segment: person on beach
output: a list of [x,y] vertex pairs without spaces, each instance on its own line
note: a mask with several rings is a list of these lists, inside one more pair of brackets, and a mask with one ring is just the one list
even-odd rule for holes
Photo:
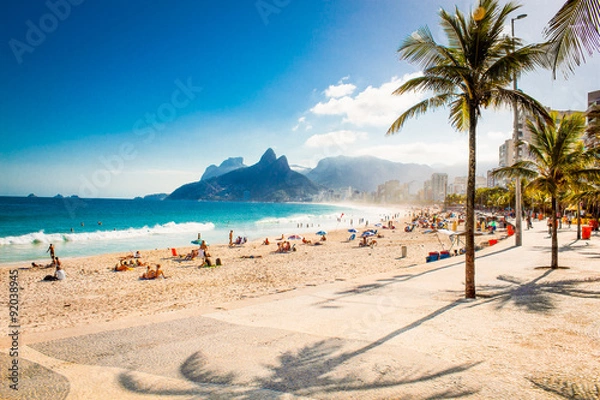
[[230,230],[229,235],[229,245],[230,247],[233,246],[233,230]]
[[189,261],[193,260],[197,257],[199,256],[200,249],[194,249],[184,257],[184,261]]
[[51,259],[54,260],[55,256],[55,250],[53,244],[50,244],[48,249],[47,250],[50,254]]
[[134,269],[128,265],[126,261],[122,260],[116,265],[115,266],[114,271],[117,272],[131,270]]
[[158,264],[156,266],[155,276],[154,277],[155,279],[161,276],[165,279],[167,278],[164,274],[164,273],[161,268],[161,266],[162,265]]
[[147,268],[146,272],[141,275],[140,278],[141,279],[153,279],[154,277],[154,270],[153,272],[148,265]]
[[136,252],[133,257],[134,258],[138,259],[141,258],[141,254],[139,250],[137,251]]
[[148,266],[146,271],[141,277],[140,275],[140,279],[147,280],[151,280],[156,279],[161,276],[165,279],[166,279],[166,277],[163,272],[160,264],[157,264],[155,270],[151,270],[149,266]]
[[49,275],[45,276],[43,280],[46,281],[52,281],[65,280],[66,278],[66,274],[65,272],[60,265],[57,265],[56,268],[54,275]]
[[205,241],[206,240],[202,240],[201,244],[200,245],[200,249],[202,253],[203,251],[204,257],[210,257],[210,255],[208,252],[208,246]]

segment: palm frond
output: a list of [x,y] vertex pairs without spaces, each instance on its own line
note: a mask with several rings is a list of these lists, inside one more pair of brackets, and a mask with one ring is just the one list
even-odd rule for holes
[[401,95],[408,92],[421,91],[431,91],[435,93],[440,93],[452,91],[456,88],[456,84],[453,82],[443,77],[435,76],[422,76],[411,79],[403,84],[391,94],[396,95]]
[[517,162],[511,166],[497,168],[492,171],[492,175],[496,177],[503,178],[515,178],[520,177],[528,179],[532,179],[536,177],[539,173],[536,167],[536,164],[530,161],[523,160],[518,162]]
[[489,93],[489,104],[495,108],[516,103],[520,110],[525,115],[527,115],[536,122],[542,122],[546,124],[553,124],[554,121],[546,108],[537,100],[523,92],[518,90],[514,90],[499,86],[495,86]]
[[589,57],[596,51],[600,51],[600,0],[568,0],[550,21],[544,31],[545,38],[552,43],[552,67],[554,78],[558,69],[562,67],[566,77],[570,74],[575,68],[585,61],[586,53]]
[[405,123],[407,119],[421,115],[432,109],[438,108],[446,105],[454,96],[454,94],[441,94],[424,100],[411,107],[399,116],[390,127],[385,135],[390,135],[399,131]]
[[442,63],[452,63],[452,56],[445,47],[436,43],[428,27],[426,26],[420,28],[407,37],[401,44],[397,52],[401,60],[406,60],[422,68],[426,69],[432,66]]

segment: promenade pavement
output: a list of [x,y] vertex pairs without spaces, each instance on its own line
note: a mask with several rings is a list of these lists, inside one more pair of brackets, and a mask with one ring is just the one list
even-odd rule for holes
[[[589,376],[600,369],[600,289],[600,237],[592,236],[591,240],[575,240],[575,229],[560,231],[560,264],[570,268],[556,271],[540,268],[550,265],[550,238],[540,222],[538,227],[524,232],[523,247],[514,247],[513,237],[477,252],[476,268],[477,300],[464,300],[464,256],[421,265],[404,265],[393,272],[296,290],[209,308],[190,309],[138,319],[134,318],[21,337],[19,391],[10,390],[3,378],[0,398],[39,399],[293,399],[301,398],[338,399],[540,398],[561,398],[561,386],[580,378],[573,385],[593,397],[600,384]],[[552,336],[570,325],[570,340],[552,344]],[[10,365],[4,340],[0,354],[1,366]],[[575,342],[586,343],[584,351]]]

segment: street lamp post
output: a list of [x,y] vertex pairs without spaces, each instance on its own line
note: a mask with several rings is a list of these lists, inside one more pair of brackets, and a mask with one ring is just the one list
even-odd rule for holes
[[[515,246],[522,246],[522,204],[521,181],[520,176],[517,176],[515,184]],[[520,147],[518,144],[520,140],[519,135],[519,112],[515,101],[512,106],[513,106],[514,119],[513,124],[513,145],[515,154],[514,157],[516,163],[520,158]],[[514,30],[514,21],[527,17],[527,14],[521,14],[516,17],[511,19],[511,34],[513,41],[515,37]],[[517,91],[517,77],[515,72],[513,79],[513,90]],[[513,52],[515,49],[513,44],[513,46]]]

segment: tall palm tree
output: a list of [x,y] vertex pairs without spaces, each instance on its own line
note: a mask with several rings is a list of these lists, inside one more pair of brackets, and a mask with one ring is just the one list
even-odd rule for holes
[[525,143],[533,160],[520,161],[511,166],[497,169],[493,173],[498,176],[522,176],[530,179],[528,187],[549,194],[551,199],[552,243],[551,248],[551,268],[558,268],[557,206],[559,197],[565,193],[576,193],[587,183],[597,182],[600,177],[600,168],[593,166],[600,149],[593,147],[585,147],[582,139],[585,128],[585,119],[582,113],[576,113],[559,118],[557,113],[553,111],[552,116],[557,122],[553,123],[527,121],[527,125],[532,138],[530,143]]
[[539,45],[520,46],[520,42],[505,35],[503,30],[509,15],[521,6],[511,2],[501,7],[496,0],[481,0],[476,11],[467,17],[456,8],[454,16],[443,10],[439,11],[440,23],[446,35],[447,45],[440,44],[435,41],[428,27],[422,27],[404,40],[398,51],[400,58],[423,67],[423,76],[408,80],[393,93],[399,95],[413,91],[431,92],[431,97],[411,107],[399,116],[389,129],[388,134],[398,132],[408,119],[436,108],[448,106],[450,110],[450,123],[457,130],[468,131],[469,143],[469,154],[466,203],[467,212],[466,229],[465,298],[475,298],[475,247],[474,243],[475,223],[476,138],[478,121],[484,108],[517,104],[526,112],[548,118],[546,110],[535,100],[522,92],[510,89],[510,84],[515,74],[534,69],[540,62],[544,47]]
[[544,31],[544,35],[550,42],[551,67],[555,78],[557,69],[564,67],[565,76],[577,66],[584,62],[586,54],[591,56],[594,51],[600,51],[600,0],[568,0],[550,21]]

